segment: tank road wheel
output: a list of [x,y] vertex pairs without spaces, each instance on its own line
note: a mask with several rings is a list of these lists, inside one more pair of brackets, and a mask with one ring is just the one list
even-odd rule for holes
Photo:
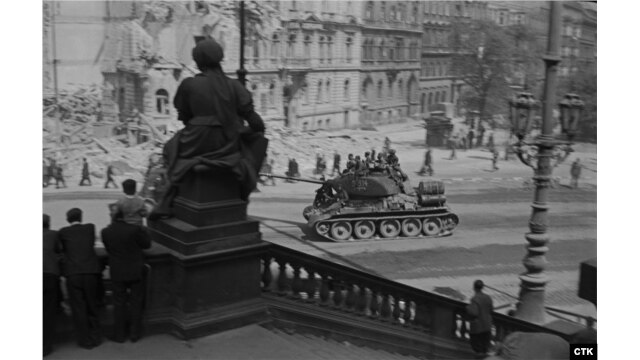
[[351,236],[352,231],[352,227],[350,223],[346,221],[339,221],[332,224],[331,229],[331,234],[333,238],[341,241],[348,240]]
[[319,222],[315,224],[315,229],[318,234],[324,236],[326,236],[329,231],[330,227],[328,223],[324,222]]
[[410,237],[414,237],[418,236],[421,232],[422,228],[422,224],[420,220],[415,218],[409,218],[402,221],[402,234],[405,236]]
[[382,220],[380,223],[380,228],[379,230],[381,235],[386,238],[390,238],[397,237],[401,230],[400,221],[393,219],[386,220]]
[[357,221],[354,228],[354,232],[355,236],[359,239],[368,239],[372,237],[375,232],[375,225],[373,221],[367,220]]
[[430,236],[434,236],[439,234],[441,230],[441,223],[439,219],[435,218],[428,218],[423,221],[423,229],[422,229],[425,235]]

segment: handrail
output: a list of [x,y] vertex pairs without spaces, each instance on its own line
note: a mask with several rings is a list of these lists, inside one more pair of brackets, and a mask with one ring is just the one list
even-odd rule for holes
[[[469,322],[466,313],[466,303],[437,294],[412,287],[386,278],[310,255],[275,244],[270,244],[261,256],[262,264],[262,291],[298,300],[308,304],[332,308],[425,332],[454,341],[466,341],[468,337]],[[568,339],[567,334],[506,315],[494,312],[494,341],[500,341],[508,334],[514,331],[550,333]]]

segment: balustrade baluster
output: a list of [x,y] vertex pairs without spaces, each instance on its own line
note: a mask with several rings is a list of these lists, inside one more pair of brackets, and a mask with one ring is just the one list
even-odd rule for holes
[[429,321],[428,308],[426,304],[424,303],[420,303],[416,302],[415,316],[414,323],[415,324],[420,328],[427,329],[429,329],[430,326]]
[[270,286],[272,281],[271,266],[271,256],[265,256],[263,259],[263,271],[261,280],[262,282],[262,291],[269,292],[270,290]]
[[412,316],[412,308],[411,301],[405,298],[404,301],[404,313],[403,317],[404,321],[404,326],[409,326],[411,322]]
[[281,295],[287,294],[286,293],[288,289],[288,281],[286,271],[286,265],[287,267],[286,261],[282,260],[276,260],[279,266],[279,273],[278,277],[277,284],[278,293]]
[[388,294],[383,294],[382,297],[382,302],[380,312],[381,318],[384,320],[389,320],[389,318],[391,314],[391,307],[390,303],[389,296]]
[[302,290],[302,281],[300,277],[300,265],[291,265],[294,271],[293,272],[294,275],[291,286],[292,290],[292,294],[291,295],[296,298],[300,298],[300,293]]
[[338,281],[334,279],[333,287],[334,289],[333,300],[334,306],[338,308],[341,308],[343,304],[342,303],[344,298],[342,292],[342,284]]
[[350,283],[346,284],[347,289],[347,293],[345,301],[345,305],[347,310],[349,311],[353,311],[356,301],[356,295],[354,289],[354,285]]
[[370,311],[370,315],[369,316],[373,318],[378,317],[379,313],[379,308],[380,304],[378,299],[378,295],[377,291],[372,289],[371,292],[371,298],[369,307]]
[[359,285],[358,288],[359,288],[358,295],[356,302],[356,312],[360,315],[361,315],[365,314],[367,305],[366,290],[366,289],[363,285]]
[[466,340],[468,331],[466,317],[464,313],[463,313],[456,314],[460,321],[460,328],[459,326],[460,332],[460,338],[464,340],[465,338]]
[[399,296],[394,296],[393,299],[394,299],[392,315],[392,318],[394,322],[401,322],[400,315],[401,315],[400,308],[400,300]]
[[304,291],[306,292],[307,296],[307,301],[310,302],[315,302],[316,284],[315,274],[313,270],[309,269],[304,269],[307,270],[307,278],[305,282]]
[[329,282],[328,275],[324,274],[320,275],[322,276],[320,292],[319,296],[320,296],[321,305],[325,306],[328,305],[328,301],[330,296],[329,287]]

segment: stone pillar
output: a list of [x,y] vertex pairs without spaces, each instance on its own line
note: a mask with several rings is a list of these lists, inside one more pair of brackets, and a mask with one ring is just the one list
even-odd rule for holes
[[201,172],[191,171],[180,186],[174,202],[175,217],[151,222],[149,226],[156,247],[166,251],[163,260],[157,259],[152,265],[150,280],[150,294],[147,314],[149,325],[164,332],[169,331],[182,338],[192,338],[255,322],[267,316],[260,298],[260,252],[264,245],[259,232],[259,221],[246,219],[247,201],[240,200],[240,185],[233,174],[228,170],[207,168]]

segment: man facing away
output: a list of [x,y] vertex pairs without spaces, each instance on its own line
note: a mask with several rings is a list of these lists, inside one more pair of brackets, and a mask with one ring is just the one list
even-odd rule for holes
[[43,214],[43,357],[52,352],[56,325],[56,318],[58,302],[58,291],[60,270],[58,262],[61,251],[59,236],[57,231],[50,230],[50,218],[48,214]]
[[87,181],[89,186],[93,185],[92,184],[91,182],[89,169],[88,164],[86,158],[83,158],[83,163],[81,176],[81,180],[79,184],[79,186],[83,186],[85,185],[85,181]]
[[122,182],[122,186],[124,194],[115,204],[123,211],[123,218],[125,222],[135,225],[143,226],[143,218],[148,216],[148,211],[142,198],[136,194],[137,182],[132,179],[127,179]]
[[101,342],[100,326],[98,316],[98,289],[102,267],[94,250],[95,242],[95,226],[91,224],[82,224],[82,211],[76,207],[67,211],[67,220],[70,225],[59,230],[59,234],[65,261],[65,272],[69,302],[71,307],[78,345],[88,349],[98,346]]
[[108,255],[111,280],[113,289],[114,318],[114,333],[111,339],[116,342],[124,342],[127,337],[134,343],[142,337],[142,316],[145,290],[144,271],[144,256],[143,249],[148,249],[151,245],[150,237],[143,227],[125,222],[123,208],[116,206],[116,210],[112,212],[112,223],[101,231],[101,237]]
[[470,319],[470,344],[477,357],[481,359],[486,357],[489,350],[491,339],[491,335],[493,304],[492,299],[487,295],[482,292],[484,284],[481,280],[476,280],[473,285],[475,294],[472,298],[470,304],[466,306],[466,311]]

